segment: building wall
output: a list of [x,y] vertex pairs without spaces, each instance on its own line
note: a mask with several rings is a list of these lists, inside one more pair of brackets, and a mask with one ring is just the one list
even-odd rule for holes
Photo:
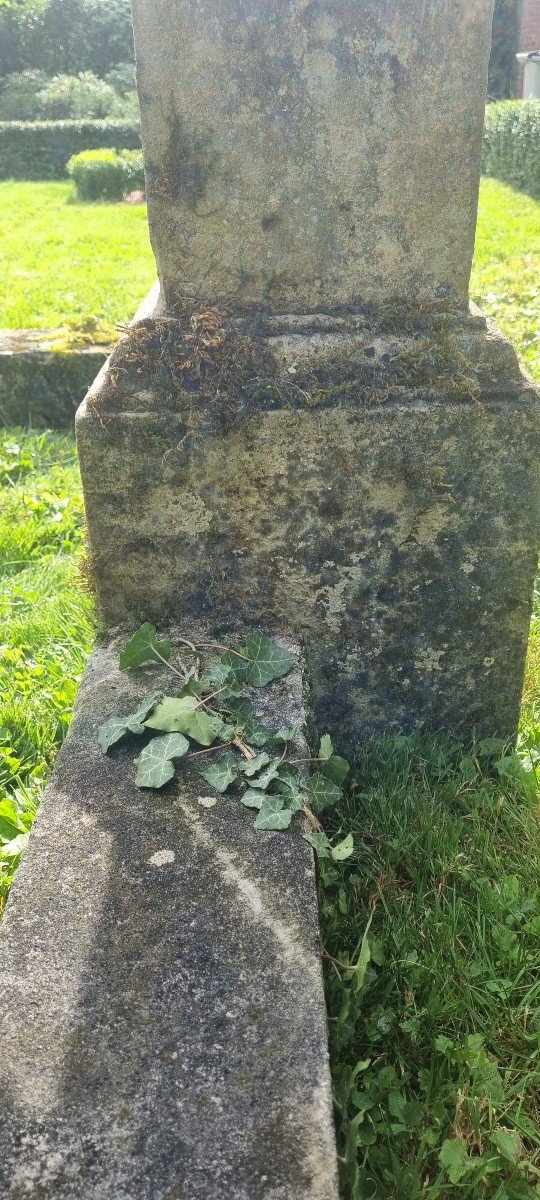
[[[522,6],[521,25],[519,51],[528,51],[540,49],[540,0],[522,0]],[[522,96],[523,74],[523,68],[521,65],[519,69],[519,74],[517,95]]]

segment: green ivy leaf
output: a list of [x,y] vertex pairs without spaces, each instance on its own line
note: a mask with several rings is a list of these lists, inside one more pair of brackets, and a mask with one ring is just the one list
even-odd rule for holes
[[248,636],[244,645],[239,648],[239,654],[231,650],[222,655],[221,663],[230,667],[239,681],[247,683],[254,687],[259,688],[265,686],[275,679],[283,677],[291,668],[296,660],[296,656],[286,649],[277,645],[274,641],[258,633],[253,633]]
[[277,777],[278,765],[277,759],[269,762],[269,764],[267,768],[261,772],[257,778],[253,778],[251,782],[251,787],[254,789],[259,789],[266,791],[270,783]]
[[466,1140],[459,1138],[453,1138],[444,1140],[439,1157],[440,1166],[447,1172],[450,1183],[458,1183],[467,1171],[469,1166],[468,1159],[468,1154]]
[[165,697],[157,706],[151,717],[145,722],[146,727],[167,732],[180,732],[205,746],[210,746],[223,730],[224,723],[219,716],[207,714],[200,706],[196,697],[188,696],[181,697]]
[[350,768],[349,763],[343,758],[337,755],[333,755],[321,763],[320,770],[323,775],[337,784],[341,784],[344,780],[348,773]]
[[205,713],[203,709],[197,709],[186,722],[186,726],[183,731],[194,740],[204,746],[209,746],[219,737],[223,729],[223,722],[218,716]]
[[137,762],[138,768],[135,783],[136,787],[159,789],[174,775],[174,767],[172,759],[182,757],[189,751],[189,742],[181,733],[172,733],[162,737],[154,738],[143,750]]
[[237,758],[231,750],[222,755],[219,759],[203,769],[200,770],[200,775],[217,791],[222,794],[226,792],[228,788],[236,779],[241,766]]
[[244,727],[244,737],[249,745],[257,747],[263,746],[268,742],[269,732],[264,726],[253,717],[247,721]]
[[285,807],[289,809],[293,814],[302,809],[305,802],[305,798],[301,792],[291,790],[281,783],[279,790],[285,802]]
[[309,789],[312,806],[316,812],[320,813],[337,802],[342,797],[342,789],[319,772],[310,777],[309,784]]
[[308,833],[302,835],[304,839],[310,844],[316,853],[318,858],[330,858],[331,844],[327,836],[324,832]]
[[285,761],[285,762],[279,764],[277,771],[279,779],[286,784],[293,790],[299,789],[301,785],[300,773],[298,767]]
[[236,730],[240,733],[249,745],[258,747],[266,744],[270,736],[270,732],[256,720],[251,702],[247,697],[227,697],[222,706],[234,722]]
[[252,759],[245,761],[241,764],[241,770],[246,776],[251,777],[255,775],[266,765],[270,763],[270,758],[268,754],[264,752],[261,752]]
[[230,666],[220,661],[209,666],[202,675],[201,680],[209,690],[217,690],[223,687],[227,684],[235,680],[234,672]]
[[199,698],[208,690],[202,680],[198,680],[193,677],[188,679],[186,683],[183,685],[178,694],[179,698],[182,698],[186,696],[193,696]]
[[265,798],[264,792],[252,788],[248,788],[241,797],[242,803],[247,807],[260,809]]
[[150,622],[145,622],[127,643],[120,657],[119,664],[121,670],[138,667],[150,661],[160,661],[158,654],[163,658],[169,660],[171,648],[169,640],[163,639],[158,639],[156,629]]
[[281,745],[286,744],[295,739],[300,731],[300,724],[295,724],[291,726],[280,728],[276,733],[268,737],[268,743],[271,745]]
[[150,712],[158,705],[161,698],[162,693],[155,693],[144,699],[139,707],[134,713],[121,717],[113,716],[98,728],[97,740],[102,752],[106,753],[110,747],[116,743],[128,733],[140,735],[144,732],[144,722]]
[[145,723],[148,728],[169,732],[184,732],[182,727],[197,709],[198,703],[197,698],[189,696],[179,697],[173,697],[165,696],[155,709],[151,716]]
[[354,847],[353,837],[350,832],[344,839],[331,849],[331,856],[334,861],[341,862],[347,859],[353,853]]
[[333,754],[333,747],[330,735],[326,734],[321,737],[319,749],[319,759],[326,760],[330,759]]
[[255,829],[272,830],[283,830],[289,828],[293,814],[291,808],[283,808],[283,799],[275,796],[265,796],[259,812],[254,822]]

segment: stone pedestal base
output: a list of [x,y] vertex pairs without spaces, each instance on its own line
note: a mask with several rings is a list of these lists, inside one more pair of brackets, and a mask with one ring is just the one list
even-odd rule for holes
[[142,320],[119,346],[79,411],[77,424],[92,566],[103,619],[109,626],[123,620],[210,617],[215,628],[231,631],[242,623],[297,635],[304,645],[316,719],[348,747],[365,734],[416,729],[512,734],[517,723],[539,536],[539,408],[537,391],[520,371],[513,348],[481,314],[355,313],[232,318],[211,308]]

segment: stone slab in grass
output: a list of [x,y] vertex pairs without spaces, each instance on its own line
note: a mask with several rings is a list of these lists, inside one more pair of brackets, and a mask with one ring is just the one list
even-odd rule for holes
[[[74,720],[12,892],[0,938],[0,972],[5,1000],[0,1017],[0,1194],[8,1200],[203,1200],[336,1200],[337,1186],[313,857],[299,826],[287,833],[259,833],[237,797],[219,797],[211,807],[200,802],[213,790],[186,761],[176,779],[159,792],[138,791],[133,783],[139,739],[117,746],[105,757],[96,743],[97,726],[110,715],[130,711],[143,693],[160,684],[167,672],[151,667],[130,675],[118,671],[118,644],[96,650],[86,671]],[[304,720],[300,669],[258,693],[261,718],[275,726]]]
[[93,380],[106,360],[110,347],[99,345],[90,345],[79,349],[59,350],[53,348],[54,340],[62,336],[62,331],[10,330],[0,332],[0,419],[7,425],[30,425],[34,428],[65,428],[73,425],[76,410]]

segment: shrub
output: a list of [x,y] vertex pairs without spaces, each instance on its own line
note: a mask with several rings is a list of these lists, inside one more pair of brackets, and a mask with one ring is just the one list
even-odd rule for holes
[[4,121],[21,120],[36,120],[40,114],[40,106],[39,93],[50,81],[48,76],[40,70],[27,70],[22,72],[11,73],[0,80],[0,120]]
[[486,112],[483,149],[483,166],[484,172],[528,193],[536,199],[540,199],[540,99],[531,98],[524,101],[501,101],[489,105]]
[[0,122],[0,178],[24,179],[31,180],[63,178],[69,158],[81,151],[95,148],[140,149],[139,123],[135,120],[109,120],[26,122],[20,121]]
[[29,68],[39,68],[51,76],[60,73],[74,74],[90,70],[101,78],[117,63],[133,60],[133,43],[130,0],[39,0],[39,3],[21,3],[7,7],[0,6],[0,75]]
[[44,119],[101,119],[109,117],[120,117],[124,115],[124,105],[121,98],[110,84],[100,79],[91,72],[83,72],[77,75],[55,75],[40,92],[38,97],[39,107],[39,115]]
[[128,192],[136,188],[144,189],[143,151],[123,150],[119,152],[113,149],[102,148],[82,152],[72,157],[67,164],[68,173],[75,183],[79,200],[91,201],[100,199],[107,200],[119,200]]
[[131,62],[119,62],[106,74],[105,81],[121,96],[125,96],[136,91],[136,78],[135,65]]

